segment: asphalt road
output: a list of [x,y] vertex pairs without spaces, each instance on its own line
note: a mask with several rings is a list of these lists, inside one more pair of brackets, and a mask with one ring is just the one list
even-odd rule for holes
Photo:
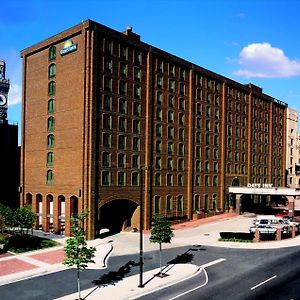
[[[204,271],[192,278],[165,289],[140,298],[141,299],[181,299],[211,299],[215,300],[254,299],[295,299],[300,299],[299,281],[300,269],[300,247],[266,250],[233,249],[201,246],[192,246],[167,249],[163,251],[163,264],[175,258],[181,261],[190,259],[193,264],[202,265],[224,258],[225,260],[205,268],[206,274]],[[37,299],[42,300],[54,299],[72,293],[76,292],[76,273],[74,269],[50,274],[29,279],[6,285],[0,286],[0,298],[8,300],[23,300],[27,299],[33,300]],[[102,274],[107,274],[111,271],[116,271],[127,262],[131,260],[138,262],[139,256],[135,255],[110,257],[108,261],[109,268],[104,270],[86,270],[81,273],[81,283],[82,289],[93,287],[92,280],[99,278]],[[156,251],[145,253],[145,271],[159,267],[159,255]],[[133,267],[127,277],[139,273],[139,267]],[[187,293],[181,297],[175,298],[182,293]]]
[[182,282],[173,286],[140,298],[144,300],[149,299],[166,299],[173,300],[178,299],[183,300],[187,299],[240,300],[252,299],[293,300],[300,299],[300,291],[299,287],[300,279],[300,247],[268,250],[245,250],[213,248],[206,247],[205,252],[195,254],[193,263],[202,265],[204,256],[208,261],[213,261],[219,258],[225,258],[226,260],[205,268],[205,270],[191,279]]

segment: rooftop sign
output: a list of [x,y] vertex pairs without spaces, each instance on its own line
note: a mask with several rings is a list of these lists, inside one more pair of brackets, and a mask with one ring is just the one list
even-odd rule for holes
[[63,47],[60,51],[61,56],[62,56],[75,51],[77,50],[77,44],[75,43],[70,39],[66,41],[65,40]]

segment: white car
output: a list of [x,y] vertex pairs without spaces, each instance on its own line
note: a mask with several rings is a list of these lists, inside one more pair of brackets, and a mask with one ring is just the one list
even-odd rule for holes
[[257,225],[259,226],[254,226],[250,227],[250,233],[255,233],[257,229],[259,230],[260,234],[276,234],[276,232],[277,228],[267,225]]

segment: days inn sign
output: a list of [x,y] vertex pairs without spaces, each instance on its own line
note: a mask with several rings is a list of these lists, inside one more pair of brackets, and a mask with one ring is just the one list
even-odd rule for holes
[[66,41],[65,41],[63,45],[63,47],[60,51],[60,55],[62,56],[68,54],[77,50],[77,44],[75,43],[70,39]]

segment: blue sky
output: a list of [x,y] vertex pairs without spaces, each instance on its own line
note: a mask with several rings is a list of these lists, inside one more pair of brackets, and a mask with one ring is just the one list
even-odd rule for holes
[[253,83],[263,88],[264,92],[282,101],[287,102],[290,107],[300,111],[300,19],[298,15],[300,10],[300,1],[296,0],[162,0],[87,0],[83,1],[79,0],[11,0],[1,2],[0,35],[0,58],[7,62],[7,71],[6,75],[11,81],[8,116],[9,122],[21,124],[21,104],[22,64],[19,51],[28,47],[77,24],[86,19],[91,19],[119,31],[124,31],[127,25],[133,26],[133,31],[141,35],[143,41],[220,74],[242,83]]

